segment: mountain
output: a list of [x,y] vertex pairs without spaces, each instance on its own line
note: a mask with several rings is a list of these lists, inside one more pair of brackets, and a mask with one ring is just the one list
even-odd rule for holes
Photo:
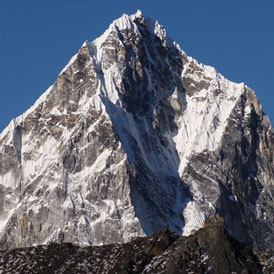
[[236,240],[228,236],[224,228],[224,220],[216,215],[215,217],[205,222],[205,227],[200,229],[191,236],[178,238],[177,233],[172,233],[165,229],[155,235],[149,237],[139,238],[132,242],[124,244],[116,244],[94,247],[84,247],[80,248],[69,243],[58,244],[54,243],[46,246],[40,246],[4,251],[0,251],[0,271],[4,269],[4,273],[25,273],[53,273],[82,273],[165,273],[169,274],[186,273],[256,273],[273,273],[274,269],[274,253],[259,252],[258,250],[251,250]]
[[173,41],[168,37],[165,30],[158,22],[143,16],[139,10],[135,15],[125,15],[112,23],[102,36],[92,42],[86,42],[59,75],[56,81],[37,101],[30,109],[12,121],[0,136],[0,249],[6,249],[45,244],[52,242],[71,242],[77,245],[96,245],[127,242],[139,236],[151,235],[166,226],[172,231],[185,236],[202,227],[205,220],[217,214],[223,216],[229,234],[247,245],[264,249],[274,248],[274,215],[273,156],[274,140],[273,129],[253,91],[244,84],[236,84],[226,79],[213,68],[200,64],[188,55]]

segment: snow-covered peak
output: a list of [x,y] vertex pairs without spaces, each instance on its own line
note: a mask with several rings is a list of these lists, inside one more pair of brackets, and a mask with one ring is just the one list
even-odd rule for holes
[[150,33],[154,34],[160,38],[160,40],[163,40],[167,41],[169,46],[170,46],[174,43],[173,42],[167,35],[167,33],[164,27],[156,20],[150,17],[146,17],[146,23],[150,31]]
[[142,13],[139,9],[135,14],[131,15],[124,14],[119,18],[115,20],[110,24],[108,29],[99,37],[93,41],[93,44],[98,45],[102,44],[103,41],[105,41],[109,34],[114,31],[115,32],[127,29],[131,30],[136,33],[139,33],[137,27],[135,22],[134,24],[134,20],[142,16]]
[[141,11],[137,10],[138,11],[134,14],[130,15],[124,14],[119,18],[113,21],[110,25],[108,29],[98,38],[93,41],[92,44],[97,46],[97,48],[100,48],[104,41],[106,40],[110,33],[115,32],[117,32],[125,30],[130,30],[137,35],[140,35],[136,19],[137,19],[139,23],[146,25],[148,29],[152,35],[156,35],[161,41],[166,41],[166,45],[170,47],[174,46],[178,49],[181,50],[179,46],[169,37],[168,38],[167,33],[164,27],[157,21],[150,17],[145,17]]
[[135,17],[136,19],[136,14],[130,16],[126,14],[123,14],[119,19],[112,21],[114,22],[110,25],[109,29],[114,30],[120,30],[129,29],[135,32],[137,32],[137,28],[135,22],[134,24]]
[[[0,135],[0,222],[0,248],[14,247],[60,241],[69,241],[78,244],[98,244],[127,241],[138,236],[155,232],[167,225],[174,231],[186,235],[203,225],[204,220],[218,212],[228,217],[227,226],[235,236],[242,239],[243,229],[250,231],[249,237],[264,245],[264,241],[254,228],[262,223],[266,233],[273,234],[273,214],[268,208],[266,201],[271,205],[271,186],[273,171],[273,145],[272,130],[252,92],[243,84],[229,82],[213,68],[198,63],[195,59],[186,56],[177,44],[168,38],[166,31],[158,22],[138,11],[132,15],[124,15],[113,22],[103,35],[92,42],[85,42],[78,52],[59,75],[56,81],[37,101],[28,111],[11,122],[7,129]],[[238,208],[237,201],[244,201]],[[249,225],[244,222],[250,219]]]
[[139,8],[135,14],[136,17],[140,17],[143,16],[142,12]]

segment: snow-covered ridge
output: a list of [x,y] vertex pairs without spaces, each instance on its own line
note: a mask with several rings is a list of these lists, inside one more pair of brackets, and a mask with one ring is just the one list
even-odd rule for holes
[[[246,92],[245,83],[235,83],[228,80],[219,73],[216,72],[215,68],[198,63],[195,59],[188,57],[189,63],[185,64],[184,69],[182,73],[182,77],[191,78],[193,82],[191,88],[195,89],[201,81],[208,81],[208,88],[204,88],[195,93],[190,96],[186,94],[187,107],[182,116],[178,117],[178,122],[180,125],[178,133],[173,139],[176,144],[176,147],[181,159],[179,170],[180,175],[183,175],[184,168],[187,164],[187,159],[194,153],[200,153],[206,150],[211,151],[217,150],[221,143],[223,134],[227,126],[230,115],[242,94]],[[198,73],[188,68],[195,66]],[[218,91],[218,95],[213,91]]]
[[[6,128],[0,134],[0,140],[6,135],[11,133],[12,132],[13,132],[17,125],[19,125],[23,123],[25,117],[30,113],[36,109],[40,104],[47,100],[47,97],[50,92],[51,92],[52,86],[50,86],[35,102],[27,111],[12,120]],[[11,134],[10,137],[11,139]]]

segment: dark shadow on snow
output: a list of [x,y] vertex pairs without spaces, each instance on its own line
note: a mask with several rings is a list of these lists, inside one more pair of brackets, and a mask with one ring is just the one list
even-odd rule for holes
[[141,36],[140,39],[132,39],[133,34],[129,31],[119,32],[119,38],[126,49],[126,66],[123,72],[123,90],[117,88],[121,105],[114,104],[106,97],[101,98],[112,121],[114,129],[125,153],[127,154],[129,162],[128,171],[130,179],[130,193],[136,214],[145,233],[149,235],[158,231],[168,225],[171,230],[181,234],[185,225],[183,212],[187,204],[192,198],[188,186],[181,180],[178,172],[180,161],[175,144],[172,137],[177,135],[178,129],[175,119],[176,113],[170,102],[169,97],[177,90],[181,109],[177,111],[180,116],[184,110],[186,102],[185,95],[181,80],[181,74],[183,66],[180,54],[174,46],[164,46],[158,37],[150,32],[147,26],[136,21]]

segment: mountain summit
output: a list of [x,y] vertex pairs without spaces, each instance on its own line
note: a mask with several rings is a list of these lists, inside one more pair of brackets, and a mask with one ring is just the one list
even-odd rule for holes
[[224,217],[226,228],[232,236],[245,243],[262,248],[274,248],[274,213],[273,156],[274,140],[273,129],[253,91],[244,84],[236,84],[226,79],[212,67],[203,65],[187,55],[173,40],[168,37],[165,30],[158,22],[143,16],[140,11],[133,15],[125,15],[113,22],[103,35],[92,42],[86,42],[59,75],[56,81],[37,101],[28,111],[12,121],[0,136],[0,249],[4,249],[56,242],[70,242],[81,245],[96,245],[118,242],[126,242],[139,236],[150,235],[166,226],[180,235],[188,235],[203,226],[204,221],[217,213]]

